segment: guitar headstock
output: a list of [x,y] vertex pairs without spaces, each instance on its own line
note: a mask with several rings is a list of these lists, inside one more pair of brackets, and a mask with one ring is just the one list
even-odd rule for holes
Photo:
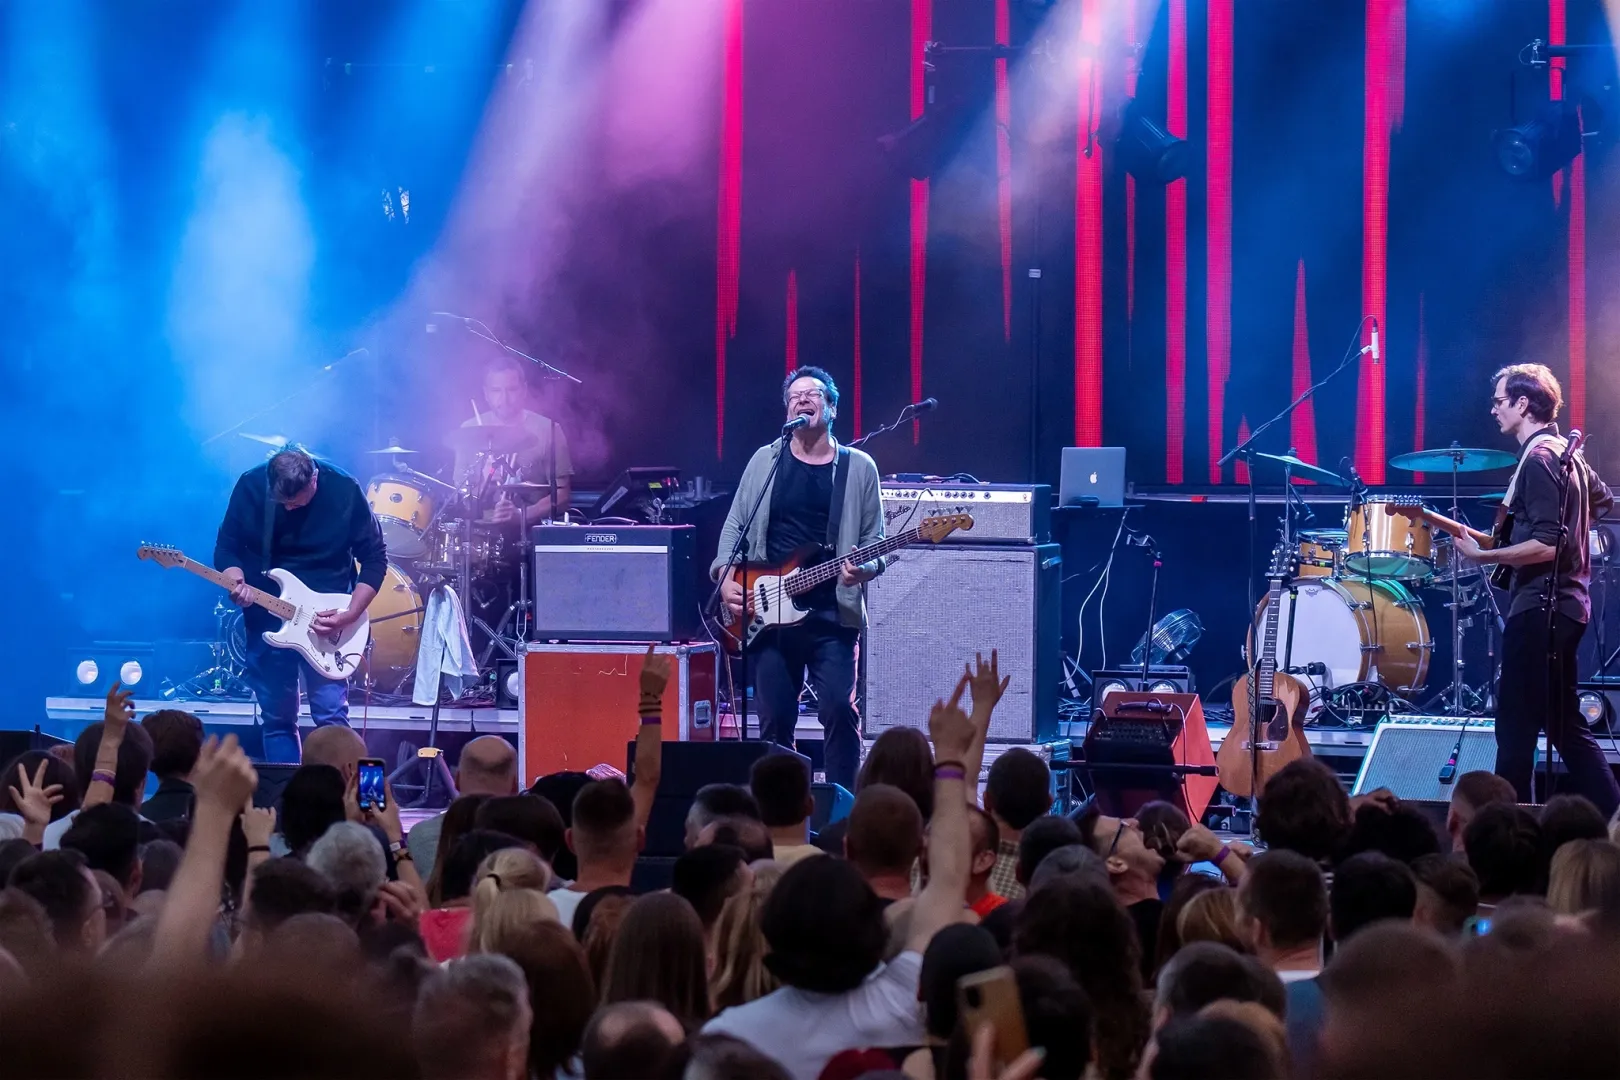
[[1402,495],[1385,498],[1383,503],[1386,514],[1393,516],[1398,515],[1415,520],[1422,516],[1423,503],[1421,496]]
[[173,568],[181,566],[186,558],[185,554],[178,548],[171,545],[144,543],[138,547],[137,556],[141,560],[152,561],[165,568]]
[[970,514],[963,513],[929,516],[917,527],[920,539],[933,543],[938,543],[957,530],[966,531],[973,529],[974,520]]
[[1267,575],[1268,579],[1287,579],[1295,573],[1298,565],[1298,557],[1297,550],[1285,548],[1279,545],[1273,551],[1271,560]]

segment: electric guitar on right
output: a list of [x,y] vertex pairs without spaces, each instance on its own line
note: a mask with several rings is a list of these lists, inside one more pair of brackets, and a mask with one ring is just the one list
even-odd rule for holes
[[[1386,512],[1391,515],[1400,515],[1414,521],[1422,521],[1454,538],[1465,534],[1471,537],[1480,548],[1489,550],[1508,545],[1512,533],[1514,518],[1505,505],[1498,507],[1495,522],[1491,533],[1487,534],[1426,508],[1418,497],[1402,496],[1384,503]],[[1499,563],[1490,570],[1490,582],[1499,589],[1511,588],[1512,568]]]

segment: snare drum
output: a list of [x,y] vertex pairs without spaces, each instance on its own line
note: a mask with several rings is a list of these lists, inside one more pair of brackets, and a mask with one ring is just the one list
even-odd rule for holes
[[372,479],[367,488],[367,501],[378,520],[390,557],[395,559],[418,560],[429,554],[430,546],[428,532],[437,508],[437,501],[427,485],[408,477],[383,474]]
[[1385,579],[1412,583],[1421,582],[1432,576],[1434,569],[1432,533],[1427,523],[1414,521],[1404,516],[1387,512],[1386,506],[1396,500],[1388,497],[1373,496],[1365,499],[1346,513],[1347,538],[1342,559],[1342,575],[1347,577]]
[[[1321,579],[1299,583],[1297,603],[1285,589],[1281,597],[1277,633],[1277,667],[1302,668],[1311,663],[1321,662],[1327,670],[1324,676],[1302,679],[1325,688],[1366,681],[1377,681],[1406,697],[1422,691],[1434,645],[1420,601],[1403,585],[1394,581],[1365,581],[1343,578],[1335,580]],[[1255,629],[1263,629],[1268,600],[1262,600],[1255,615]],[[1293,618],[1291,640],[1288,632]]]
[[1337,576],[1339,559],[1345,545],[1347,533],[1341,529],[1315,529],[1300,531],[1298,540],[1299,566],[1295,576],[1302,578]]
[[370,622],[372,645],[368,672],[378,688],[386,693],[396,692],[415,668],[423,618],[423,597],[415,582],[402,568],[390,562],[383,582],[367,611]]

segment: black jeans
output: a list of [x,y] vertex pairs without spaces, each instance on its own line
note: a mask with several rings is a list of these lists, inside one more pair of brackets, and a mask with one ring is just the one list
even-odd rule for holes
[[824,766],[827,780],[853,791],[860,750],[858,718],[850,699],[855,681],[855,645],[859,632],[814,614],[799,624],[778,628],[764,636],[750,657],[762,738],[789,748],[793,747],[799,696],[807,668],[818,705],[818,719],[824,730]]
[[[1504,631],[1496,726],[1497,755],[1495,772],[1513,784],[1520,802],[1532,802],[1531,784],[1539,733],[1545,727],[1550,743],[1564,759],[1574,791],[1590,799],[1607,818],[1620,806],[1620,786],[1577,706],[1577,649],[1586,625],[1561,614],[1555,616],[1553,635],[1554,656],[1549,657],[1546,616],[1542,611],[1526,611],[1508,619]],[[1557,685],[1557,710],[1549,712],[1549,672]]]

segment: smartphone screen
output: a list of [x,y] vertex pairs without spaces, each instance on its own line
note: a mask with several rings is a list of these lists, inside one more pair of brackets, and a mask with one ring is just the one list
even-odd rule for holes
[[382,810],[386,808],[386,765],[380,758],[361,758],[358,764],[357,797],[358,806],[363,810]]

